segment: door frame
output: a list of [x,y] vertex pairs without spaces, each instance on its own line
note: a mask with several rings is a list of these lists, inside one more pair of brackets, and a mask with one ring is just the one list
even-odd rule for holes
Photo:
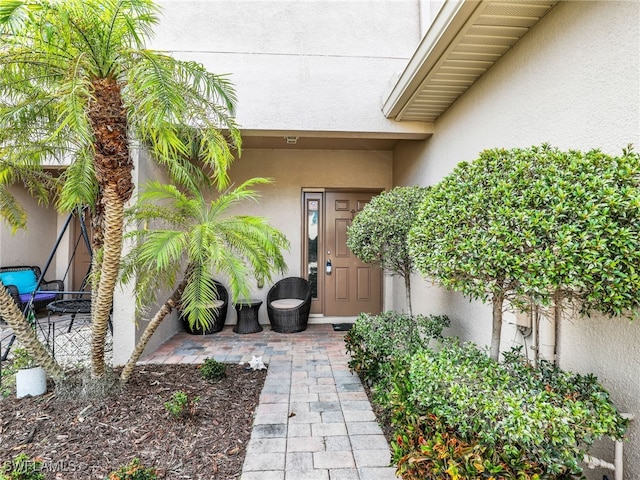
[[[324,316],[325,306],[325,276],[324,272],[326,259],[325,238],[325,209],[326,193],[333,192],[365,193],[378,194],[385,191],[385,188],[375,187],[370,188],[326,187],[302,187],[301,192],[301,232],[300,253],[301,277],[308,279],[310,275],[308,242],[309,236],[309,211],[307,207],[310,201],[318,201],[317,250],[316,274],[317,296],[312,295],[311,308],[311,315]],[[382,306],[384,298],[384,274],[380,270],[381,284],[380,301]]]

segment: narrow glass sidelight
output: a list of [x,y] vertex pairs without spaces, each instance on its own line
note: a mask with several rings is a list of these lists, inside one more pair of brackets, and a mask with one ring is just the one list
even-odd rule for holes
[[311,286],[312,298],[318,298],[318,284],[317,280],[318,272],[318,246],[319,224],[319,200],[314,199],[312,200],[307,200],[307,273],[307,277]]

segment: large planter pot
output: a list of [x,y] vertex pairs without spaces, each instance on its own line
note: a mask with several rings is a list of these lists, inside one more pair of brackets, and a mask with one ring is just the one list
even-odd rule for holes
[[36,396],[44,394],[46,391],[46,371],[41,367],[35,367],[31,368],[18,370],[16,374],[16,395],[18,399],[26,396]]
[[216,303],[216,308],[211,309],[214,316],[212,321],[207,329],[196,327],[192,328],[184,316],[179,311],[179,318],[186,332],[195,335],[207,335],[216,333],[222,330],[225,324],[227,313],[228,303],[220,301]]

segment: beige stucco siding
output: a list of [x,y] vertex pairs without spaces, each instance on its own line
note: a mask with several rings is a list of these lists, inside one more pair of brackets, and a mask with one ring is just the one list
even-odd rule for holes
[[[273,185],[260,186],[261,197],[258,204],[249,204],[241,210],[267,217],[271,224],[285,233],[291,243],[291,247],[285,258],[288,266],[287,276],[299,276],[301,272],[301,194],[303,188],[359,188],[388,189],[391,185],[391,176],[392,156],[391,152],[301,150],[249,150],[231,167],[231,177],[236,184],[256,176],[271,177],[274,181]],[[256,295],[266,296],[266,292],[255,291]]]
[[[434,136],[426,142],[405,142],[394,151],[394,185],[434,184],[452,170],[460,160],[473,160],[484,148],[526,146],[547,142],[563,149],[599,149],[616,155],[630,142],[640,149],[640,4],[636,2],[561,2],[436,122]],[[591,318],[568,319],[562,322],[558,347],[560,366],[583,373],[594,372],[610,391],[621,410],[634,413],[638,419],[629,430],[630,442],[626,443],[625,479],[635,479],[640,471],[640,383],[637,376],[640,371],[640,323],[595,316]],[[448,313],[454,321],[449,333],[483,344],[490,342],[491,311],[489,306],[469,302],[459,295],[447,292],[416,279],[414,311],[428,313]],[[503,349],[523,340],[513,327],[504,327]],[[601,479],[604,471],[588,471],[589,478]],[[396,283],[395,302],[402,302],[402,291]],[[613,453],[611,449],[606,454],[611,461]]]
[[288,0],[266,1],[226,0],[202,1],[161,0],[162,17],[152,42],[153,48],[170,51],[177,57],[202,62],[212,73],[229,73],[238,95],[237,121],[245,130],[298,130],[310,132],[403,132],[408,126],[389,120],[379,113],[382,97],[391,85],[394,75],[402,70],[420,39],[418,0],[395,0],[391,2],[368,0],[328,2]]
[[[14,234],[3,219],[0,231],[0,266],[35,265],[43,269],[56,242],[58,231],[63,226],[65,218],[59,217],[54,208],[50,207],[39,206],[37,201],[32,197],[26,189],[17,186],[10,189],[21,205],[28,213],[26,229],[19,229]],[[56,258],[54,258],[45,277],[46,280],[61,279],[65,272],[67,265],[60,265],[60,269],[56,271]]]

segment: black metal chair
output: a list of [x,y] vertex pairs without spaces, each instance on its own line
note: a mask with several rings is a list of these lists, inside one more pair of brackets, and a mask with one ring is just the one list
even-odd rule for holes
[[194,325],[193,328],[179,310],[179,317],[186,332],[195,335],[207,335],[216,333],[222,330],[225,324],[227,314],[229,299],[228,291],[226,289],[220,282],[214,280],[216,288],[218,299],[213,306],[214,312],[213,320],[206,329],[201,325]]
[[293,333],[303,331],[307,328],[308,321],[311,305],[311,290],[309,282],[306,279],[298,277],[289,277],[279,281],[270,288],[267,297],[267,309],[269,320],[271,324],[271,330],[280,333]]

